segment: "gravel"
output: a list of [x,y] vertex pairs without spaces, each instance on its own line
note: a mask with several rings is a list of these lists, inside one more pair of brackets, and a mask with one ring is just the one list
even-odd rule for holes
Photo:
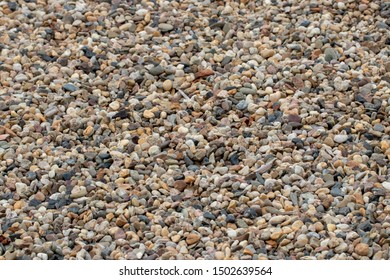
[[0,172],[0,259],[219,259],[389,259],[390,234],[390,81],[388,4],[377,1],[224,1],[119,1],[15,1],[0,5]]

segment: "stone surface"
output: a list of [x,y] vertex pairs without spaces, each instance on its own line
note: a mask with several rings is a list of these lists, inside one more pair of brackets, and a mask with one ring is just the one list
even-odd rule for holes
[[0,259],[39,259],[184,260],[343,259],[389,259],[389,245],[390,137],[389,123],[390,103],[390,64],[388,60],[388,5],[379,1],[246,1],[97,1],[3,1],[0,8],[0,218]]

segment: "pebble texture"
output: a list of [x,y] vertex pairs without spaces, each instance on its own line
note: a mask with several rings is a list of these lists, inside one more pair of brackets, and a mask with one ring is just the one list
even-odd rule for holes
[[389,3],[385,1],[332,1],[326,0],[304,1],[210,1],[151,1],[145,0],[123,1],[73,1],[14,0],[0,2],[0,259],[257,259],[390,259],[390,118]]

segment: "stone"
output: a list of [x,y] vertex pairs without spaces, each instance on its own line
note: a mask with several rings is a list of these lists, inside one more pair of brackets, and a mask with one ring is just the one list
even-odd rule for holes
[[115,240],[121,239],[125,239],[126,238],[126,234],[123,229],[119,228],[115,231],[114,239],[115,237]]
[[173,25],[172,25],[168,23],[160,23],[158,26],[159,29],[163,32],[168,32],[174,29]]
[[333,60],[337,60],[339,57],[339,56],[338,52],[334,49],[329,47],[330,48],[326,48],[324,52],[325,57],[325,61],[329,62]]
[[94,128],[92,126],[88,126],[83,132],[83,134],[85,137],[89,137],[93,135],[92,134],[94,133]]
[[143,112],[143,116],[148,119],[154,118],[155,116],[155,114],[150,110],[146,110]]
[[263,58],[267,59],[275,55],[275,51],[271,49],[265,49],[260,52],[260,53]]
[[21,83],[19,82],[24,82],[28,80],[28,77],[24,74],[19,74],[15,76],[15,81]]
[[390,191],[390,182],[383,182],[382,185],[382,187],[386,189],[388,191]]
[[64,84],[63,87],[64,90],[67,91],[73,92],[78,90],[78,88],[74,85],[70,83],[66,83],[68,84]]
[[298,220],[294,222],[291,226],[292,230],[294,231],[298,231],[304,224],[301,220]]
[[275,216],[273,217],[269,220],[269,223],[274,226],[279,224],[286,220],[286,217],[284,216]]
[[75,199],[86,196],[87,195],[87,191],[85,187],[83,186],[75,186],[72,190],[70,196],[71,198]]
[[368,244],[362,243],[358,243],[355,247],[355,249],[354,249],[357,254],[361,256],[368,256],[369,252],[369,248]]
[[158,76],[165,72],[164,68],[160,65],[156,65],[158,66],[152,67],[149,71],[149,73],[154,76]]
[[120,108],[120,103],[117,101],[112,101],[114,102],[110,103],[109,107],[113,110],[116,111]]
[[198,243],[200,239],[200,236],[198,234],[190,233],[186,238],[186,242],[188,245],[192,245]]
[[170,91],[172,88],[173,84],[171,80],[166,80],[162,83],[164,84],[162,85],[164,90],[166,91]]
[[221,251],[216,251],[215,254],[215,259],[218,260],[224,260],[225,256],[225,254]]
[[150,156],[154,156],[160,153],[161,151],[160,147],[155,145],[151,146],[148,150],[148,152]]
[[343,143],[347,141],[348,139],[348,135],[340,134],[336,135],[335,135],[333,140],[335,141],[333,142],[339,143]]

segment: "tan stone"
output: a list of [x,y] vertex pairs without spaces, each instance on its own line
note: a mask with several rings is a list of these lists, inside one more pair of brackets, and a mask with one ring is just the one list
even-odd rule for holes
[[24,207],[25,203],[26,202],[22,201],[18,200],[20,201],[16,201],[14,205],[14,209],[20,209]]
[[156,116],[154,114],[151,110],[145,110],[143,114],[144,117],[148,119],[150,119]]
[[368,245],[363,243],[360,243],[355,246],[355,252],[359,255],[363,256],[367,256],[369,253],[369,247]]
[[200,236],[196,234],[191,233],[191,234],[188,235],[186,239],[186,243],[189,245],[195,244],[196,243],[200,240]]
[[173,83],[171,80],[166,80],[164,81],[162,86],[165,91],[170,91],[172,89]]
[[298,220],[294,222],[291,227],[293,231],[296,231],[300,229],[304,224],[301,220]]
[[215,254],[215,259],[218,260],[223,260],[225,257],[224,253],[220,251],[216,251]]
[[262,57],[266,59],[271,57],[275,55],[275,51],[271,49],[265,49],[260,52],[260,53]]

